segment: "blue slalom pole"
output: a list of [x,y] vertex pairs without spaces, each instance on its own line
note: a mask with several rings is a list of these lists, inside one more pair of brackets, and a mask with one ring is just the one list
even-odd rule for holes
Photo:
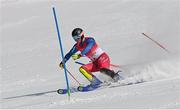
[[[62,60],[64,57],[63,48],[61,40],[60,33],[58,25],[58,22],[56,14],[55,7],[53,7],[53,13],[55,21],[57,31],[59,43],[60,44],[61,54]],[[70,89],[68,79],[67,73],[66,64],[64,64],[64,71],[67,85],[68,95],[70,98]]]

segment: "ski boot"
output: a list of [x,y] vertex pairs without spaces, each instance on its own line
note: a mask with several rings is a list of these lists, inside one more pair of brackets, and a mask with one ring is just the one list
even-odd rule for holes
[[118,82],[119,79],[120,81],[120,76],[117,72],[116,74],[114,74],[112,78],[114,82]]
[[118,73],[122,71],[120,71],[116,72],[116,73],[112,70],[106,68],[102,68],[100,71],[100,72],[105,74],[109,76],[113,79],[114,82],[118,82],[118,80],[123,79]]
[[80,86],[78,87],[78,91],[86,92],[87,91],[91,91],[99,87],[100,87],[100,86],[102,82],[94,76],[90,82],[92,83],[86,86]]

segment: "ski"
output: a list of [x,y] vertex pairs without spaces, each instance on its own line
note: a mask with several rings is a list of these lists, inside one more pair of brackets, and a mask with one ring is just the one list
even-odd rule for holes
[[[133,82],[131,81],[125,80],[127,79],[123,79],[121,80],[120,80],[116,82],[104,82],[101,84],[97,86],[93,86],[89,85],[85,86],[73,87],[70,88],[70,93],[81,92],[88,92],[90,91],[103,89],[108,88],[112,88],[125,86],[137,84],[145,82],[145,81],[142,80]],[[66,89],[60,89],[56,91],[59,93],[57,94],[65,94],[69,91]]]
[[[70,87],[70,93],[79,92],[85,92],[92,91],[100,87],[99,85],[99,87],[85,86],[81,86],[77,87]],[[59,94],[66,94],[68,91],[68,89],[58,89],[57,92]]]
[[[105,87],[107,87],[111,84],[106,82],[105,83],[101,83],[103,84],[97,86],[93,86],[89,85],[85,86],[74,87],[70,87],[70,93],[81,92],[87,92],[92,91],[97,89],[101,89]],[[68,91],[68,89],[58,89],[57,92],[59,94],[66,94]]]
[[[58,89],[57,92],[59,94],[66,94],[68,91],[68,89]],[[70,93],[78,92],[78,91],[77,87],[70,87]]]

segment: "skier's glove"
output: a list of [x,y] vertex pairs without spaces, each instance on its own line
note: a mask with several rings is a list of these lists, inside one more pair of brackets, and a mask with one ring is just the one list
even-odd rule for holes
[[62,61],[59,65],[60,68],[63,69],[64,69],[64,62]]
[[80,58],[82,56],[79,54],[73,54],[72,56],[73,60],[76,60]]

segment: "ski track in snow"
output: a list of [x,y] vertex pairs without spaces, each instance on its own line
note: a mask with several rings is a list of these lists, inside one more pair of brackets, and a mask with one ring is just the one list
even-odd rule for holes
[[[57,96],[53,94],[47,94],[43,96],[45,97],[49,97],[52,99],[48,101],[43,103],[42,102],[33,104],[31,105],[22,105],[18,107],[22,108],[26,108],[26,109],[43,107],[52,108],[60,107],[65,108],[69,108],[70,104],[72,106],[74,105],[75,108],[80,108],[80,107],[75,105],[85,105],[83,104],[88,105],[89,103],[93,103],[100,102],[103,100],[109,100],[118,99],[122,102],[128,100],[128,97],[134,97],[143,96],[141,95],[147,96],[153,94],[160,94],[165,95],[169,92],[170,93],[174,90],[178,92],[180,92],[180,90],[178,89],[180,86],[175,83],[179,83],[178,79],[176,80],[175,78],[175,81],[171,84],[173,85],[168,85],[168,83],[165,83],[165,86],[163,80],[161,81],[147,82],[144,84],[142,83],[134,85],[128,85],[131,87],[132,91],[126,91],[129,90],[128,86],[124,86],[112,88],[109,88],[113,91],[110,92],[105,89],[97,90],[98,91],[93,91],[86,93],[76,93],[71,96],[70,100],[64,95]],[[168,104],[163,105],[162,104],[160,108],[170,108],[175,106],[179,106],[180,101],[180,97]],[[118,89],[121,91],[119,94],[116,94],[116,93],[113,89],[115,90]],[[155,87],[152,87],[152,84],[156,84],[159,85],[154,88]],[[55,99],[55,97],[60,97],[64,99]],[[159,90],[159,89],[157,88],[161,87],[164,88]],[[172,80],[168,79],[167,79],[168,82]],[[166,90],[171,89],[171,91],[166,91]],[[143,87],[143,91],[141,90]],[[77,96],[81,96],[80,98]],[[104,94],[101,93],[104,92]],[[92,108],[94,107],[89,107]],[[104,107],[99,107],[102,108]],[[157,83],[158,82],[160,83]],[[92,94],[94,95],[91,95]]]

